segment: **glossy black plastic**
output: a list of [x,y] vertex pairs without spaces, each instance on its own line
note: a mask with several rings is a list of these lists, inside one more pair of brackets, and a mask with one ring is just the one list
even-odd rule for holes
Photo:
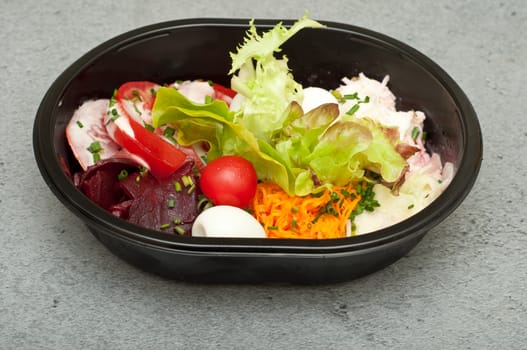
[[[482,137],[477,117],[466,96],[454,81],[436,64],[413,48],[384,35],[350,25],[326,22],[326,29],[304,29],[283,46],[283,53],[287,55],[295,78],[304,84],[335,88],[343,76],[351,77],[361,72],[378,80],[390,74],[389,86],[398,98],[398,107],[404,109],[419,109],[427,114],[425,128],[428,135],[428,147],[455,165],[456,175],[446,191],[427,208],[404,222],[370,234],[342,239],[319,241],[306,240],[224,239],[181,237],[151,231],[118,219],[94,204],[75,188],[62,169],[59,158],[63,158],[72,172],[79,170],[65,142],[64,129],[74,110],[85,100],[100,97],[108,98],[121,83],[134,80],[149,80],[164,84],[179,79],[204,78],[228,84],[229,54],[242,40],[249,21],[244,19],[190,19],[157,24],[131,31],[108,41],[93,49],[66,69],[52,85],[43,99],[35,119],[33,139],[35,156],[43,177],[52,191],[70,210],[81,218],[93,234],[114,253],[137,267],[168,277],[203,282],[251,282],[326,283],[347,280],[375,271],[397,260],[415,246],[427,231],[446,218],[464,199],[472,187],[478,173],[482,157]],[[277,21],[256,20],[261,30],[271,28]]]

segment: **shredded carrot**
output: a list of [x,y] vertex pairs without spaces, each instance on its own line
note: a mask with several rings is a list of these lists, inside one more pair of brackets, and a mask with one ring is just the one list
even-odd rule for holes
[[263,226],[269,238],[323,239],[345,237],[350,215],[360,201],[361,197],[357,192],[353,184],[345,186],[335,186],[315,195],[301,196],[289,196],[282,188],[275,184],[262,182],[258,184],[251,208],[255,217]]

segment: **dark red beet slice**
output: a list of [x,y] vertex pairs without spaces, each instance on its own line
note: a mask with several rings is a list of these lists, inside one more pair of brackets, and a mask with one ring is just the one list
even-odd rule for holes
[[[74,183],[85,195],[97,204],[119,218],[127,220],[135,224],[158,231],[190,235],[192,224],[199,212],[197,206],[201,192],[197,186],[198,180],[193,171],[194,161],[187,161],[177,171],[167,178],[159,180],[148,173],[141,174],[139,164],[135,163],[129,159],[118,159],[112,158],[100,161],[83,172],[74,174]],[[124,170],[129,174],[123,179],[119,179],[119,174]],[[182,181],[185,176],[187,181]],[[175,185],[176,181],[179,185]]]
[[108,210],[114,215],[122,219],[127,219],[129,215],[129,209],[131,205],[133,202],[133,200],[126,200],[124,201],[110,206]]
[[74,183],[87,197],[103,208],[108,210],[112,206],[126,199],[125,195],[120,185],[118,175],[125,169],[128,173],[137,171],[139,165],[128,159],[119,159],[111,158],[102,160],[91,166],[85,171],[80,173],[76,173],[74,177]]
[[[190,235],[192,224],[199,212],[197,206],[199,198],[199,189],[197,186],[198,180],[194,175],[192,170],[193,166],[193,162],[187,162],[168,178],[158,180],[151,176],[140,177],[139,173],[132,174],[126,179],[121,182],[122,191],[134,199],[129,208],[128,215],[128,220],[131,222],[141,226],[165,232],[174,232],[180,234]],[[186,186],[181,178],[187,177],[194,186],[190,185]],[[180,185],[175,185],[176,181]]]

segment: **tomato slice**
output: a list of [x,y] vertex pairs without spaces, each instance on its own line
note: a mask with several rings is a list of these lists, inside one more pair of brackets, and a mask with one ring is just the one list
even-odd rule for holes
[[222,100],[228,104],[229,106],[232,101],[232,100],[237,93],[237,92],[231,89],[219,84],[213,82],[212,86],[215,92],[215,94],[214,98],[217,99]]
[[139,82],[129,82],[124,84],[119,88],[115,97],[116,101],[116,106],[112,107],[120,117],[114,120],[111,124],[115,125],[115,129],[111,128],[114,139],[126,150],[142,159],[147,165],[152,174],[158,178],[164,178],[169,176],[181,166],[187,157],[186,153],[181,150],[158,134],[153,132],[147,128],[149,117],[151,121],[151,110],[155,100],[155,92],[160,85],[150,82],[143,81]]
[[[122,113],[118,118],[107,124],[106,128],[110,136],[122,147],[132,155],[139,158],[141,163],[143,163],[156,178],[161,179],[168,177],[178,169],[184,162],[186,158],[186,154],[167,142],[156,136],[158,139],[157,144],[160,146],[156,148],[147,147],[141,138],[142,137],[133,131],[131,119]],[[156,134],[147,131],[153,136]]]
[[155,100],[156,91],[161,86],[153,82],[145,81],[134,81],[132,82],[128,82],[121,85],[117,92],[116,98],[119,102],[119,100],[128,100],[134,103],[135,105],[140,107],[139,111],[140,110],[151,111]]

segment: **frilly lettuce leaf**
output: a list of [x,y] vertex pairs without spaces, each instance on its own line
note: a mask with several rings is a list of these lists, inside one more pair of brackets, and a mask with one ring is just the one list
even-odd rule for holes
[[237,53],[230,53],[232,64],[229,74],[238,73],[231,78],[231,88],[245,97],[238,114],[239,122],[254,133],[257,137],[269,141],[272,133],[282,128],[284,121],[288,114],[284,112],[291,101],[302,101],[302,86],[294,80],[287,64],[287,57],[275,58],[274,53],[281,51],[280,46],[300,30],[307,27],[317,28],[323,25],[305,16],[296,21],[289,29],[285,27],[280,23],[270,30],[259,36],[253,21],[250,22],[250,27],[243,42],[237,49]]
[[230,53],[232,64],[229,75],[234,73],[246,63],[253,59],[262,61],[272,59],[274,52],[279,52],[282,45],[299,31],[307,27],[319,28],[324,26],[318,22],[308,18],[308,13],[297,21],[289,28],[284,27],[280,21],[274,28],[260,35],[259,35],[252,19],[250,22],[250,27],[246,33],[246,37],[243,43],[237,47],[237,53]]

